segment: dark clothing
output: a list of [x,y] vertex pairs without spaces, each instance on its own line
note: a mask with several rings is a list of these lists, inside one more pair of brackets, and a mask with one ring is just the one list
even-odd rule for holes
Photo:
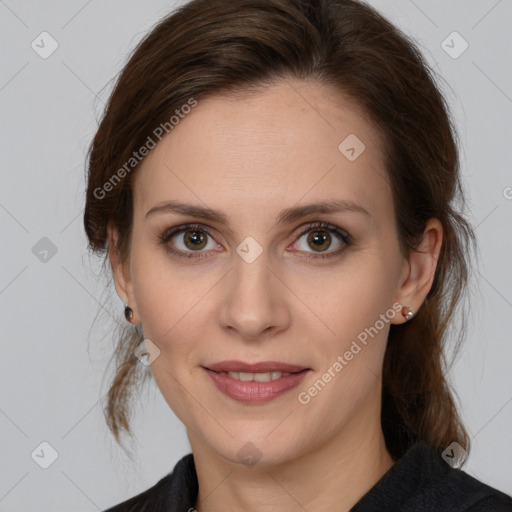
[[[353,507],[351,512],[508,512],[512,512],[512,498],[505,494],[477,480],[461,470],[453,468],[442,459],[438,451],[424,443],[417,443],[411,447]],[[149,489],[130,499],[104,512],[189,512],[193,512],[198,490],[198,483],[192,454],[188,454],[177,463],[174,470]]]

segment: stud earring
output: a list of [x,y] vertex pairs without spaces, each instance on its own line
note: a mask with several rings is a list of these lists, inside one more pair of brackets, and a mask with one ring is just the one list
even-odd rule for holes
[[133,311],[126,303],[124,312],[126,320],[131,323],[131,321],[133,317]]
[[404,317],[405,317],[406,321],[409,321],[414,315],[412,308],[403,306],[401,312]]

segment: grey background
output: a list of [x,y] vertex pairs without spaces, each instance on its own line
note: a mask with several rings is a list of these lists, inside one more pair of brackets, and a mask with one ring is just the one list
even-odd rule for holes
[[[0,33],[2,56],[0,75],[1,140],[0,223],[1,234],[0,303],[2,358],[0,364],[0,511],[99,511],[146,489],[170,471],[179,458],[190,451],[185,432],[152,382],[136,406],[133,425],[137,440],[137,457],[133,464],[115,444],[103,421],[100,400],[107,387],[103,377],[112,348],[110,314],[104,312],[91,330],[91,324],[101,306],[121,320],[122,305],[115,292],[111,301],[103,291],[105,284],[96,278],[100,262],[88,257],[82,225],[85,153],[114,78],[129,52],[152,25],[176,4],[162,0],[130,1],[71,0],[67,1],[0,0]],[[460,131],[464,180],[482,257],[475,271],[473,306],[467,343],[450,375],[460,399],[462,414],[472,437],[473,450],[464,470],[491,485],[512,495],[511,457],[512,393],[511,363],[512,345],[508,323],[512,313],[511,232],[512,205],[511,140],[512,91],[511,50],[512,2],[508,0],[423,0],[375,0],[370,2],[417,40],[435,70],[448,81],[445,90]],[[43,60],[30,45],[45,30],[59,43],[56,52]],[[30,455],[45,440],[58,452],[58,457],[48,469],[42,469]],[[470,44],[458,59],[448,55],[440,44],[455,30]],[[447,39],[452,52],[462,49],[460,40]],[[50,239],[57,252],[41,253],[48,244],[42,237]]]

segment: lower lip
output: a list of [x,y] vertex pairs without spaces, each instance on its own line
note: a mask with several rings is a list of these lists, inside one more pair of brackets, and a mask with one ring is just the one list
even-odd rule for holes
[[267,382],[246,381],[242,381],[234,379],[228,375],[216,372],[205,368],[205,370],[219,390],[229,397],[240,402],[249,403],[264,403],[272,400],[292,389],[297,386],[305,377],[310,370],[305,370]]

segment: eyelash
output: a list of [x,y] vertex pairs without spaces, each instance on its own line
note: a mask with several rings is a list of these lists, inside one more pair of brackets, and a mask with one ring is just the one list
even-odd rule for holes
[[[158,242],[165,246],[168,252],[181,258],[196,259],[208,258],[205,252],[198,251],[190,251],[185,252],[177,250],[168,245],[169,240],[178,234],[190,231],[197,231],[213,238],[209,231],[198,224],[186,224],[178,227],[165,230],[162,234],[158,236]],[[335,251],[323,254],[321,253],[304,256],[305,258],[322,259],[335,257],[345,250],[347,246],[352,245],[352,238],[349,233],[331,224],[323,222],[316,222],[308,225],[306,229],[297,235],[296,241],[311,231],[316,230],[322,230],[334,232],[344,244],[342,248]]]

